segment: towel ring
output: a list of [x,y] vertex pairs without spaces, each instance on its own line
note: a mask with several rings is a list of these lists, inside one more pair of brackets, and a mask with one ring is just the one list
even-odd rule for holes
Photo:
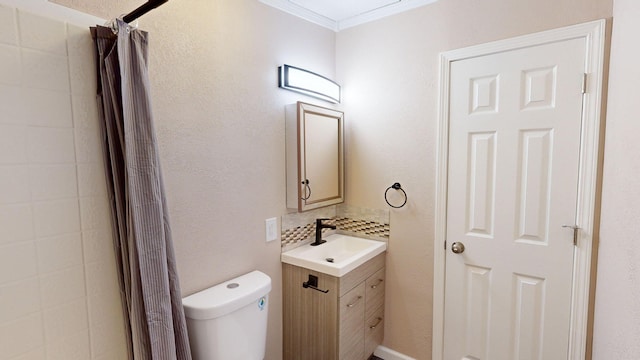
[[[385,194],[385,200],[388,205],[394,208],[401,208],[407,203],[408,197],[406,193],[399,183],[398,184],[397,182],[392,185],[386,189]],[[402,191],[404,197],[404,201],[401,205],[397,206],[393,205],[388,201],[388,197],[387,197],[389,189],[393,189]]]

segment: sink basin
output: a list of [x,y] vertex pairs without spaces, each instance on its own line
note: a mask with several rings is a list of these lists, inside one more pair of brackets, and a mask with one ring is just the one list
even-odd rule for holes
[[386,250],[387,245],[385,242],[365,239],[339,234],[334,234],[324,238],[327,242],[318,246],[304,245],[281,254],[281,260],[282,262],[316,271],[337,277],[343,276],[372,258]]

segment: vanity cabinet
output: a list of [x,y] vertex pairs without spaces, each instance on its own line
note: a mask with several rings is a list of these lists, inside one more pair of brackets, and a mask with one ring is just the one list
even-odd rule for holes
[[[385,253],[382,253],[340,278],[289,264],[283,263],[283,349],[284,360],[366,360],[383,340],[384,332],[384,323]],[[318,280],[317,290],[303,287],[303,283],[309,281],[309,275],[316,276]]]
[[344,116],[343,112],[306,103],[300,102],[295,104],[287,105],[285,109],[286,121],[287,207],[296,209],[300,212],[343,202],[344,198],[344,167],[343,124]]

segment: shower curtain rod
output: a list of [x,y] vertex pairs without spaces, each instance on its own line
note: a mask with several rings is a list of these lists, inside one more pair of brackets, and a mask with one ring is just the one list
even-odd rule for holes
[[123,22],[130,23],[141,16],[154,9],[169,1],[167,0],[150,0],[123,17]]

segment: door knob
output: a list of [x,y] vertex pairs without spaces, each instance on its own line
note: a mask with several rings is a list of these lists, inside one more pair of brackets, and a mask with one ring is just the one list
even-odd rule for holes
[[454,242],[452,245],[451,250],[452,248],[453,253],[460,254],[464,252],[465,248],[464,244],[460,242]]

